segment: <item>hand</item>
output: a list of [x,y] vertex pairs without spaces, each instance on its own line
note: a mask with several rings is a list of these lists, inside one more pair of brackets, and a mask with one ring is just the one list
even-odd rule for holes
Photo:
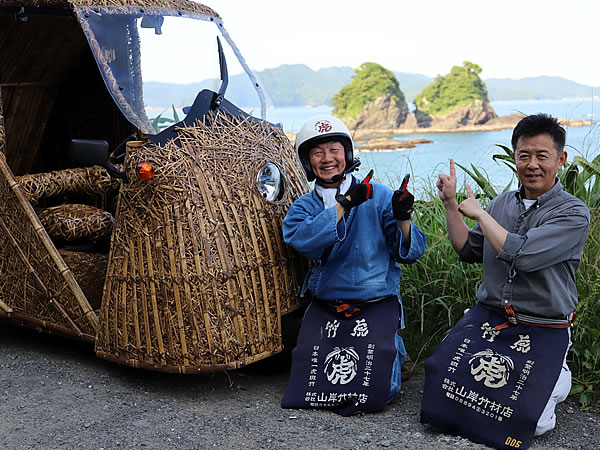
[[414,201],[414,196],[409,192],[407,186],[408,186],[409,174],[404,179],[398,190],[394,191],[392,199],[392,206],[394,218],[403,221],[411,219],[411,214]]
[[341,204],[346,210],[348,210],[363,203],[367,200],[373,197],[373,187],[369,182],[356,184],[349,189],[346,194],[339,194],[336,198],[337,202]]
[[456,173],[453,159],[450,159],[450,175],[443,174],[439,174],[437,184],[439,198],[445,203],[449,201],[456,200]]
[[467,183],[466,188],[468,196],[458,207],[458,211],[463,215],[474,220],[478,220],[480,214],[483,210],[474,195],[469,185]]

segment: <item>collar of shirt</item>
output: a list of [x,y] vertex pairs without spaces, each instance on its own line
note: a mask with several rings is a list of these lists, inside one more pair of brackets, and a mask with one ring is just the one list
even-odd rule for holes
[[[555,179],[555,185],[547,192],[538,197],[537,201],[540,206],[554,197],[559,194],[562,190],[562,185],[557,176]],[[524,189],[522,185],[515,193],[516,196],[519,201],[524,201]]]
[[[325,209],[330,208],[335,206],[337,202],[336,197],[338,190],[337,188],[326,188],[320,185],[315,183],[315,190],[318,195],[322,198],[325,208]],[[344,178],[339,187],[339,194],[345,194],[348,190],[352,184],[352,174]]]

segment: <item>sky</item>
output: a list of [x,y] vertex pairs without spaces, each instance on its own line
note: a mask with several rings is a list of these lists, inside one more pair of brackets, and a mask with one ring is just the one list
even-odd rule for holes
[[285,64],[304,64],[315,70],[333,66],[349,66],[355,68],[366,62],[375,62],[393,71],[421,74],[431,77],[447,74],[453,66],[470,61],[482,67],[481,78],[519,78],[542,76],[558,76],[586,85],[600,89],[600,0],[444,0],[294,0],[206,0],[201,2],[216,10],[222,18],[225,26],[251,68],[257,71]]

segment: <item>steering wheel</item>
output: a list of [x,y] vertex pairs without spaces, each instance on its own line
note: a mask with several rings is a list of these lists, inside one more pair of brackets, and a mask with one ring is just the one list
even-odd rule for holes
[[109,156],[109,159],[116,163],[123,163],[126,153],[126,143],[133,140],[137,140],[137,135],[134,133],[127,137],[113,150]]

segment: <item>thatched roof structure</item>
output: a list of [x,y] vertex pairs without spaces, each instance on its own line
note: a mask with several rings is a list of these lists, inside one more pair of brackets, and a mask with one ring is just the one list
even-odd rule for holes
[[96,1],[92,0],[0,0],[0,8],[10,7],[39,8],[52,8],[91,7],[97,7],[110,6],[117,7],[121,6],[134,7],[142,7],[163,8],[180,10],[200,13],[219,18],[219,15],[212,9],[202,4],[187,0],[100,0]]

